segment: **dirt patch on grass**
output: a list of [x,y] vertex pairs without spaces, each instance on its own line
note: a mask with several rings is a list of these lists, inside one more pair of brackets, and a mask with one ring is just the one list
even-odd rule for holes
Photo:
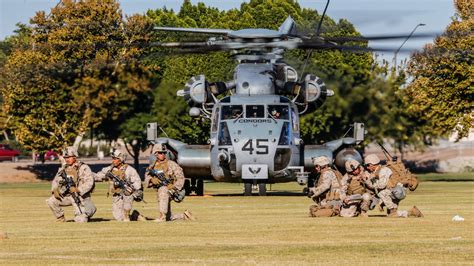
[[21,163],[16,163],[0,162],[0,183],[14,183],[37,182],[42,182],[38,179],[36,174],[30,170],[32,163],[27,163],[19,162]]

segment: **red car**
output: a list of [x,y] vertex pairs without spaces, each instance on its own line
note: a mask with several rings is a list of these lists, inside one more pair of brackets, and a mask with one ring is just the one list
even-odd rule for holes
[[53,161],[58,159],[59,157],[59,156],[55,151],[51,150],[47,152],[46,152],[45,156],[45,160],[48,160]]
[[20,151],[12,149],[8,145],[4,144],[0,144],[0,161],[10,160],[14,162],[18,161],[18,158],[20,154]]

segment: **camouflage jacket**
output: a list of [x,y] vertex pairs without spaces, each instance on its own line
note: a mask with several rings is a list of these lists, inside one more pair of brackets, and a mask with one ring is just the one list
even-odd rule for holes
[[392,174],[392,172],[388,167],[379,165],[374,172],[370,173],[371,172],[367,172],[367,177],[365,181],[365,185],[366,184],[368,188],[380,191],[386,188],[390,177]]
[[[165,161],[159,161],[157,160],[154,164],[149,167],[149,169],[152,169],[163,168],[163,166],[167,164],[167,169],[164,170],[166,176],[174,179],[175,180],[173,184],[173,186],[180,190],[183,188],[184,184],[184,174],[182,168],[175,162],[171,160],[167,159],[163,160]],[[151,178],[151,175],[147,173],[145,176],[145,187],[149,187]]]
[[76,163],[70,166],[66,165],[64,168],[60,168],[57,173],[52,182],[52,189],[53,191],[61,186],[60,181],[63,179],[60,174],[62,170],[69,171],[73,171],[77,173],[77,180],[76,187],[78,188],[80,196],[87,196],[87,194],[91,192],[94,186],[94,177],[93,173],[88,165],[78,161]]
[[316,187],[312,188],[312,192],[314,193],[312,197],[315,198],[325,195],[323,193],[332,192],[335,194],[337,193],[339,196],[340,186],[339,181],[336,176],[336,175],[332,169],[323,169],[320,176]]

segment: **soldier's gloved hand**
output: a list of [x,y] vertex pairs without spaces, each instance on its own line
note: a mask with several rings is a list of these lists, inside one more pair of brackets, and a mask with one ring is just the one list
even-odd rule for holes
[[311,188],[309,189],[307,194],[308,198],[312,198],[313,194],[314,196],[314,192]]
[[78,192],[78,189],[75,187],[70,187],[69,192],[72,193]]

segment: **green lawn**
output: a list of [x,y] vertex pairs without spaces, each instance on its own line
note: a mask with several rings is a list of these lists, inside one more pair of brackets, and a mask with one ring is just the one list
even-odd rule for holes
[[417,174],[418,178],[422,181],[450,181],[457,182],[470,181],[474,181],[474,172],[467,172],[465,173],[435,173],[421,174]]
[[[378,216],[379,212],[375,210],[370,218],[309,218],[307,212],[311,202],[308,198],[298,195],[301,189],[296,183],[272,185],[271,197],[243,197],[241,184],[206,183],[206,197],[187,197],[181,204],[174,204],[176,212],[190,209],[197,217],[197,221],[183,222],[155,223],[151,221],[143,222],[121,223],[112,220],[111,199],[106,197],[105,184],[98,184],[93,198],[98,208],[94,222],[86,224],[66,223],[56,223],[44,200],[49,196],[49,183],[21,184],[0,184],[0,231],[8,233],[8,239],[0,239],[0,264],[182,264],[240,265],[245,264],[313,264],[318,263],[355,264],[400,264],[404,263],[443,264],[459,263],[470,264],[474,263],[474,182],[422,182],[417,191],[409,194],[406,200],[402,202],[402,209],[407,209],[415,204],[424,212],[426,218],[414,219],[392,219]],[[155,218],[157,214],[154,192],[149,190],[144,194],[148,204],[139,203],[134,206],[149,218]],[[465,222],[452,222],[452,217],[457,214],[465,218]],[[66,217],[72,220],[72,207],[66,210]]]

